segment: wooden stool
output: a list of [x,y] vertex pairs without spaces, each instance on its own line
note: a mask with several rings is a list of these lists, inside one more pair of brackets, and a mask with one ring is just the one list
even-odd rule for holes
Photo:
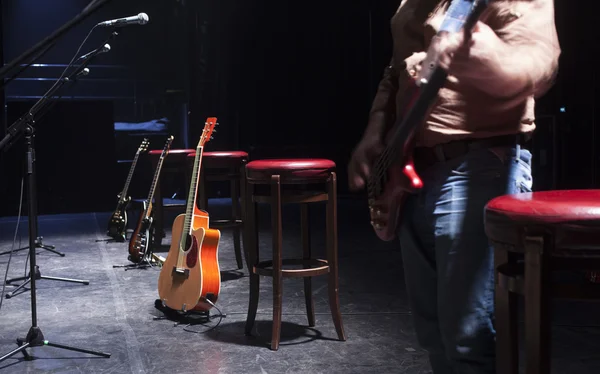
[[[246,334],[250,334],[254,324],[258,305],[259,293],[259,275],[273,277],[273,321],[271,349],[276,351],[279,346],[282,312],[282,277],[303,277],[306,306],[309,326],[315,326],[314,305],[312,297],[311,277],[328,273],[329,303],[338,338],[343,341],[346,339],[343,327],[339,305],[337,253],[338,249],[337,230],[337,200],[335,162],[324,159],[286,159],[284,160],[260,160],[249,162],[246,166],[246,189],[245,246],[250,276],[250,286],[249,305],[245,330]],[[282,206],[285,202],[301,204],[301,222],[303,257],[294,259],[282,259]],[[313,259],[311,255],[308,204],[327,201],[326,225],[327,233],[327,259]],[[259,254],[257,203],[269,203],[271,207],[273,254],[271,260],[260,261]],[[301,269],[282,269],[290,265],[300,265]],[[258,193],[258,187],[267,187],[267,193]],[[316,188],[308,188],[314,184]]]
[[[190,153],[195,154],[195,149],[171,149],[166,157],[165,157],[155,191],[153,211],[154,213],[154,245],[159,245],[165,236],[164,225],[164,208],[179,207],[185,206],[185,202],[182,204],[164,204],[161,189],[161,182],[166,174],[179,174],[186,183],[184,187],[184,193],[187,198],[188,182],[190,178],[187,174],[188,172],[186,167],[187,157]],[[151,159],[153,174],[156,169],[162,150],[153,150],[147,153]]]
[[[590,283],[572,284],[558,283],[550,278],[552,272],[560,270],[591,271],[600,269],[600,190],[572,190],[568,191],[548,191],[501,196],[490,201],[485,208],[485,231],[495,248],[496,278],[496,320],[497,372],[504,374],[518,374],[517,295],[524,295],[525,321],[526,374],[550,374],[551,342],[550,335],[551,327],[551,298],[574,299],[600,299],[600,285]],[[524,255],[524,261],[517,261],[518,254]]]
[[[234,228],[233,234],[234,247],[237,265],[239,270],[243,268],[243,263],[241,249],[241,234],[243,223],[241,210],[240,208],[244,205],[243,200],[243,194],[241,190],[245,184],[245,167],[248,160],[248,153],[241,151],[215,151],[211,152],[203,152],[197,202],[199,209],[208,211],[208,197],[206,191],[206,182],[227,181],[230,183],[231,193],[232,209],[230,218],[217,220],[210,219],[210,227],[215,228]],[[196,154],[195,152],[188,155],[188,177],[191,178],[191,173]],[[240,206],[240,198],[242,202]]]

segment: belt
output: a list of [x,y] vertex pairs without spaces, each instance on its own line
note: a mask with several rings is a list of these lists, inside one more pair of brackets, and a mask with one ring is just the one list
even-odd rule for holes
[[444,162],[464,155],[474,150],[481,149],[499,147],[509,147],[524,143],[529,140],[529,134],[517,134],[513,135],[506,135],[487,138],[475,139],[463,139],[441,144],[431,147],[418,147],[414,149],[413,156],[417,169],[422,169],[438,162]]

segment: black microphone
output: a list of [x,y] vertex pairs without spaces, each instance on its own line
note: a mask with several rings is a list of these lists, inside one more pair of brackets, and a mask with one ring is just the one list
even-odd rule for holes
[[105,27],[119,27],[126,26],[134,24],[144,25],[149,22],[149,16],[145,13],[140,13],[137,15],[124,18],[115,19],[98,23],[96,26]]
[[91,56],[103,53],[109,52],[111,48],[109,44],[103,44],[105,45],[100,48],[98,48],[84,55],[80,56],[78,60],[86,59]]

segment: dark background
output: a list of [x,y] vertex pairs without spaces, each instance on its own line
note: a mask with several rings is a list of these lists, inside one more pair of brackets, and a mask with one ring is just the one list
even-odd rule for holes
[[[90,66],[90,74],[68,90],[37,126],[39,213],[75,212],[113,209],[117,192],[121,189],[134,154],[143,136],[151,136],[151,149],[161,149],[166,135],[175,134],[174,148],[195,147],[206,117],[217,116],[221,127],[205,150],[247,150],[252,158],[271,157],[324,157],[334,159],[339,166],[340,194],[347,194],[345,167],[350,153],[363,131],[372,97],[391,50],[389,22],[400,0],[342,0],[292,2],[269,0],[195,0],[114,0],[62,37],[56,46],[5,88],[6,121],[9,125],[34,103],[58,77],[94,24],[101,21],[147,12],[150,24],[117,29],[120,35],[110,42],[111,52],[99,55]],[[562,48],[559,78],[553,89],[537,103],[538,131],[533,145],[536,189],[597,187],[599,182],[595,105],[598,32],[594,30],[592,2],[561,1],[556,1],[556,21]],[[2,58],[6,64],[82,11],[91,0],[2,0]],[[13,215],[17,211],[23,153],[19,145],[0,155],[0,215]],[[142,122],[168,117],[166,132],[115,131],[114,122]],[[140,177],[134,180],[131,193],[143,198],[152,172],[142,160]],[[100,46],[111,30],[99,27],[91,35],[79,54]]]

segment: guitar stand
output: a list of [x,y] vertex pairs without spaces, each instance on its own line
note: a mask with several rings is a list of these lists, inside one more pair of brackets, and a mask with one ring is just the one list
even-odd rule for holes
[[[162,301],[159,299],[155,299],[155,308],[162,312],[163,316],[154,317],[153,320],[161,320],[166,319],[177,322],[177,324],[187,324],[192,325],[208,323],[211,319],[209,311],[191,311],[183,313],[169,308],[163,305]],[[219,318],[219,315],[214,316]]]
[[144,269],[149,267],[162,266],[165,260],[161,257],[156,255],[152,252],[150,254],[145,256],[139,263],[135,263],[124,265],[113,265],[113,268],[124,268],[125,271],[135,269]]
[[[74,279],[59,277],[43,276],[39,270],[39,266],[36,265],[34,268],[35,270],[35,279],[38,280],[43,279],[59,281],[67,282],[84,284],[85,285],[89,285],[89,280],[82,280]],[[5,295],[6,299],[16,296],[15,293],[26,286],[31,282],[31,272],[27,276],[9,279],[6,282],[6,284],[11,284],[13,282],[22,281],[26,281],[17,286],[18,287]]]

